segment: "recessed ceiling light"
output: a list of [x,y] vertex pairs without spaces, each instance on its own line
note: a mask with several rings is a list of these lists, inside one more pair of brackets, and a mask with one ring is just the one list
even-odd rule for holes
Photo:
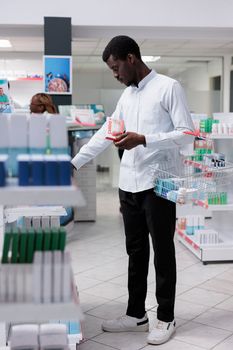
[[154,62],[158,61],[161,57],[162,56],[142,56],[142,60],[146,62]]
[[9,40],[4,39],[0,39],[0,48],[7,48],[12,47],[12,46]]

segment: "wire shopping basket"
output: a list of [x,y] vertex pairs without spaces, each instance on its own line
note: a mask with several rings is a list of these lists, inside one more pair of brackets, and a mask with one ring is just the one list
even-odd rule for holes
[[165,164],[158,164],[150,166],[150,172],[153,176],[154,188],[156,195],[179,204],[183,204],[192,203],[207,208],[209,204],[226,204],[226,192],[223,191],[224,187],[233,181],[233,164],[225,162],[216,164],[209,166],[205,159],[201,162],[194,161],[189,157],[185,157],[182,165],[176,173],[172,173],[166,169],[169,165]]

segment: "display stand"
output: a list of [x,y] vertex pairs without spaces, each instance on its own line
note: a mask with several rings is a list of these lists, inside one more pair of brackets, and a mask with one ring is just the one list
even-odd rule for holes
[[[96,221],[96,163],[94,159],[83,166],[78,172],[74,171],[73,175],[74,183],[77,184],[84,194],[86,202],[86,206],[82,208],[74,207],[74,221]],[[81,147],[89,141],[89,138],[77,139],[76,141],[75,134],[76,131],[93,131],[93,133],[98,130],[101,126],[91,126],[93,127],[85,126],[81,126],[76,123],[67,123],[67,127],[69,135],[69,141],[72,147],[72,156],[76,155]]]
[[[5,213],[4,206],[28,205],[32,206],[41,205],[68,205],[85,206],[85,200],[79,188],[72,186],[57,186],[51,187],[47,186],[33,187],[20,187],[16,185],[15,181],[8,181],[8,186],[0,188],[0,249],[2,250],[4,235],[4,225],[7,220]],[[80,308],[77,291],[73,283],[73,302],[65,303],[38,304],[28,303],[0,303],[0,321],[5,322],[19,322],[42,321],[46,319],[58,319],[81,320],[83,316]],[[6,346],[6,338],[5,323],[0,323],[0,346]],[[7,209],[7,215],[9,215],[9,209]]]
[[[179,241],[184,245],[205,264],[212,262],[233,262],[233,244],[232,225],[233,195],[232,184],[227,187],[228,204],[214,205],[209,205],[208,210],[190,205],[185,205],[183,206],[177,205],[177,217],[184,217],[187,215],[201,215],[205,216],[205,227],[219,231],[219,243],[215,244],[199,244],[195,239],[195,235],[189,235],[183,230],[178,229],[176,230]],[[215,152],[224,153],[226,157],[226,160],[232,162],[233,160],[232,146],[233,142],[233,135],[226,135],[224,134],[214,135],[209,134],[209,138],[213,140]],[[217,119],[222,119],[225,121],[228,116],[217,113],[213,116]]]

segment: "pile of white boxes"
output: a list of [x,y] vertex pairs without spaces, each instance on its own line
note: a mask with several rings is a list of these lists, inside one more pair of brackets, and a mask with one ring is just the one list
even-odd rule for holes
[[[74,221],[96,221],[96,163],[94,159],[83,166],[77,171],[74,171],[74,177],[75,185],[77,184],[80,189],[81,190],[86,201],[86,206],[84,207],[74,208]],[[85,138],[83,139],[77,140],[74,148],[74,154],[76,154],[84,144],[88,142],[89,139]]]
[[75,181],[81,190],[86,201],[86,206],[77,208],[74,209],[74,221],[96,221],[96,164],[94,160],[92,160],[77,171],[75,171]]

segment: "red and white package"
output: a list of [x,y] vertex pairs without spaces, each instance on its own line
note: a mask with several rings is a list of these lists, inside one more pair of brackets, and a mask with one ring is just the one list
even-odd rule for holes
[[116,119],[109,117],[108,117],[106,122],[107,124],[106,137],[104,138],[111,140],[115,140],[117,137],[118,136],[124,133],[124,121],[122,120]]

